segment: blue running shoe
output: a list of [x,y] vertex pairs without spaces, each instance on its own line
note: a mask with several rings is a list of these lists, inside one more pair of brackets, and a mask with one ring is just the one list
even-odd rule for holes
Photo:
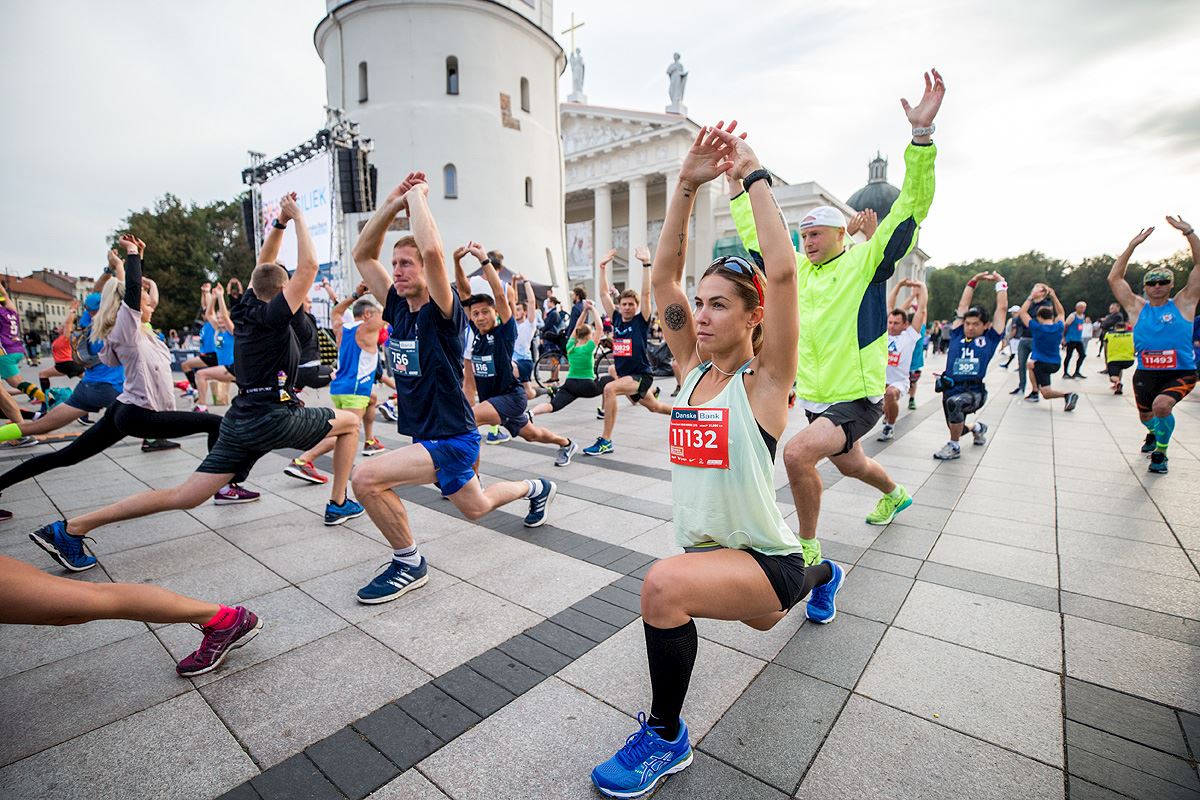
[[681,771],[692,763],[693,757],[686,725],[681,718],[678,738],[673,742],[665,741],[649,726],[644,712],[639,712],[638,718],[641,728],[628,737],[625,744],[613,757],[594,768],[591,775],[594,784],[605,796],[621,798],[639,797],[652,791],[664,776]]
[[82,537],[73,536],[67,533],[65,520],[59,520],[44,526],[29,535],[30,539],[44,550],[62,566],[68,570],[75,572],[81,572],[94,567],[98,560],[84,551]]
[[557,486],[555,482],[544,479],[537,479],[540,485],[537,492],[530,498],[530,510],[523,522],[526,527],[539,527],[546,522],[548,507],[555,497],[557,492]]
[[351,519],[361,516],[365,513],[364,507],[355,501],[347,494],[342,504],[327,503],[324,518],[324,525],[329,526],[340,525]]
[[832,571],[832,578],[827,582],[812,589],[806,608],[806,616],[808,620],[820,624],[826,624],[832,621],[836,616],[835,597],[843,584],[845,576],[845,571],[833,561],[825,559],[823,563],[828,563]]
[[485,440],[487,444],[500,444],[509,441],[512,437],[510,433],[504,428],[499,426],[495,426],[494,430],[489,430]]
[[605,454],[611,454],[614,450],[614,446],[612,442],[599,436],[594,444],[581,450],[585,455],[592,456],[597,456]]
[[365,604],[379,604],[397,599],[407,592],[420,587],[428,581],[428,568],[426,559],[422,556],[418,566],[408,566],[394,560],[366,586],[357,592],[358,602]]

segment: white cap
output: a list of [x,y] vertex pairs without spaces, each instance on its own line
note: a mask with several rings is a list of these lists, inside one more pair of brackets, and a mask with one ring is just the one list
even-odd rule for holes
[[1014,313],[1020,311],[1021,306],[1017,305],[1013,305],[1007,310],[1011,313]]
[[801,230],[818,226],[826,226],[838,228],[846,228],[847,224],[844,216],[840,210],[831,206],[819,206],[808,212],[802,219],[799,226]]
[[491,297],[494,302],[495,298],[491,286],[486,279],[481,276],[474,276],[469,279],[470,288],[472,295],[485,295]]

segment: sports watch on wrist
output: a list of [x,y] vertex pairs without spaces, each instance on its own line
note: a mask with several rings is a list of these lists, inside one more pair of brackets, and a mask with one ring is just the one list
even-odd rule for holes
[[912,130],[912,136],[915,137],[932,135],[936,129],[936,125],[932,123],[927,127],[914,127]]
[[760,168],[746,175],[742,180],[743,189],[748,192],[751,185],[759,180],[766,180],[769,186],[773,186],[773,182],[769,171],[763,168]]
[[273,227],[280,230],[286,230],[286,223],[281,223],[277,217],[272,223]]

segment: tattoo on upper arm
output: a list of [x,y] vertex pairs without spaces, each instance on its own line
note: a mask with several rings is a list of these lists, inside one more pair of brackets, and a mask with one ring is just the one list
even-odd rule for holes
[[663,315],[664,320],[668,328],[673,331],[681,330],[685,325],[687,318],[686,312],[681,304],[675,303],[670,305],[664,310]]
[[679,244],[677,254],[680,258],[683,254],[683,247],[686,237],[685,233],[678,234]]

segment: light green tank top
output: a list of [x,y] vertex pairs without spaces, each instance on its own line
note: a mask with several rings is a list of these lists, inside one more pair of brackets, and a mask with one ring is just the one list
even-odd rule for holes
[[705,433],[679,431],[680,419],[691,409],[727,409],[727,468],[685,465],[672,460],[673,517],[677,545],[686,548],[721,546],[736,549],[752,549],[767,555],[785,555],[803,551],[798,537],[785,523],[776,501],[772,458],[751,409],[743,377],[750,363],[743,365],[720,393],[702,406],[688,406],[694,389],[711,365],[706,361],[691,371],[686,378],[673,411],[668,451],[686,457],[673,446],[685,441],[701,445],[688,452],[705,454],[704,446],[715,443],[710,453],[720,454],[720,441],[714,441]]

